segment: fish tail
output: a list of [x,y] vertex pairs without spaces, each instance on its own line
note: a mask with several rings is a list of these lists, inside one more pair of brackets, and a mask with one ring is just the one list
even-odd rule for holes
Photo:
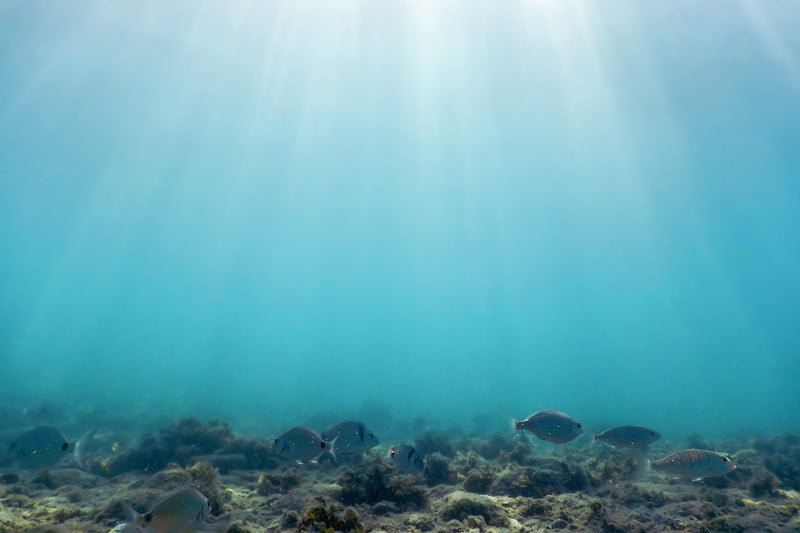
[[81,470],[87,471],[87,448],[91,440],[96,432],[96,428],[92,428],[87,431],[75,444],[73,452],[74,458]]
[[650,461],[646,455],[646,448],[634,454],[636,461],[636,468],[633,474],[633,481],[643,480],[647,479],[649,475],[650,469]]
[[520,421],[512,417],[510,419],[510,427],[512,432],[515,432],[520,430],[520,429],[519,425]]
[[139,513],[135,511],[131,505],[126,502],[121,502],[120,504],[122,508],[124,514],[127,520],[132,523],[138,525],[144,524],[144,515]]
[[338,459],[337,455],[335,451],[336,444],[341,435],[337,435],[332,441],[325,442],[326,448],[319,457],[330,456],[334,464],[338,464]]

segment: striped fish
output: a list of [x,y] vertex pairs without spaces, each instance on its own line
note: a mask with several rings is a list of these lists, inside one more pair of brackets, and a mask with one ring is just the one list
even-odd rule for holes
[[540,439],[555,443],[566,443],[575,439],[583,433],[583,429],[581,424],[563,412],[552,410],[543,410],[530,415],[527,419],[519,421],[514,419],[512,422],[515,430],[525,430],[530,432]]
[[725,456],[712,451],[696,449],[690,449],[681,451],[662,459],[650,462],[650,467],[656,471],[677,476],[695,481],[707,477],[722,476],[736,469],[735,463]]

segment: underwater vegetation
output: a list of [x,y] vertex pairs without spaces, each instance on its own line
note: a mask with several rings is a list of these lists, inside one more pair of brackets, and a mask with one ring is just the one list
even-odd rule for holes
[[157,435],[144,433],[135,447],[125,450],[98,464],[90,463],[90,468],[97,469],[97,473],[111,476],[130,471],[155,472],[164,468],[171,463],[183,466],[199,461],[211,463],[222,471],[238,468],[252,469],[263,468],[274,468],[280,463],[270,444],[262,439],[236,438],[226,423],[214,421],[204,424],[193,418],[184,418],[159,431]]
[[341,511],[336,504],[329,503],[322,497],[316,497],[316,504],[307,509],[297,526],[297,531],[316,531],[322,533],[333,533],[338,531],[347,533],[353,531],[360,532],[364,532],[364,527],[360,520],[358,513],[352,507],[348,507]]
[[[423,471],[405,471],[392,464],[389,445],[366,451],[363,462],[337,465],[326,462],[299,463],[275,456],[267,439],[237,436],[224,422],[180,419],[154,433],[143,435],[130,447],[98,448],[88,456],[91,467],[87,473],[70,464],[5,472],[0,477],[0,533],[38,530],[103,532],[122,531],[131,518],[128,506],[142,519],[149,512],[162,513],[169,495],[189,488],[200,493],[209,510],[197,523],[215,531],[240,532],[287,531],[325,532],[382,530],[387,532],[488,530],[531,531],[545,529],[627,531],[673,530],[678,531],[749,531],[768,523],[773,530],[800,528],[800,498],[797,493],[800,440],[791,434],[757,438],[738,443],[708,441],[696,435],[695,440],[715,449],[734,450],[730,457],[738,465],[734,471],[693,482],[652,471],[640,479],[642,455],[602,443],[541,450],[529,438],[498,433],[483,437],[426,432],[413,442],[426,447]],[[661,442],[647,454],[653,458],[668,457],[682,450],[675,444]]]
[[379,502],[389,502],[395,505],[397,509],[406,510],[423,508],[426,502],[426,491],[416,483],[413,476],[395,473],[391,468],[379,462],[362,469],[347,467],[337,480],[337,484],[341,487],[339,499],[345,504],[350,505],[363,503],[368,504],[375,504]]

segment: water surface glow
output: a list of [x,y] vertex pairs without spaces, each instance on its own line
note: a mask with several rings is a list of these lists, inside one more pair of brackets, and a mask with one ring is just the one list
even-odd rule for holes
[[406,2],[4,2],[0,8],[0,193],[0,385],[8,396],[59,397],[66,403],[99,402],[126,408],[255,417],[276,425],[325,409],[350,412],[379,404],[399,417],[466,419],[484,411],[503,419],[551,406],[586,420],[645,423],[677,431],[798,430],[800,358],[800,150],[800,8],[785,2],[418,1]]

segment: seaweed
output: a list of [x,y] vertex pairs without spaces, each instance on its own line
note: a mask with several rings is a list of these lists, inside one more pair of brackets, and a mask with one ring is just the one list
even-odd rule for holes
[[425,505],[426,501],[424,489],[416,485],[413,476],[403,475],[392,475],[392,469],[378,462],[366,469],[359,469],[349,468],[342,473],[337,481],[341,487],[340,500],[347,505],[353,505],[363,503],[372,505],[382,501],[392,502],[403,509],[416,509]]
[[284,493],[297,486],[301,483],[302,478],[296,469],[285,469],[278,472],[271,473],[264,473],[259,476],[257,484],[257,490],[258,494],[266,496],[267,495],[277,493]]
[[752,477],[748,483],[748,489],[750,494],[755,497],[759,497],[767,495],[772,496],[778,496],[778,490],[777,490],[781,483],[779,479],[771,472],[765,468],[761,467],[753,471]]
[[473,472],[464,480],[463,484],[464,490],[474,493],[488,493],[489,490],[495,478],[494,473],[488,468],[480,468]]
[[205,424],[194,418],[184,418],[159,431],[159,441],[168,448],[175,450],[176,455],[186,457],[199,454],[211,454],[218,450],[226,448],[234,439],[234,435],[226,423],[217,420],[213,420]]
[[423,435],[415,439],[414,446],[420,456],[426,457],[431,454],[438,453],[449,458],[453,458],[456,454],[455,448],[445,434],[428,431]]
[[448,459],[443,455],[437,452],[426,456],[425,461],[425,466],[423,471],[423,475],[428,486],[434,486],[440,484],[451,483],[455,481],[455,474],[450,468]]
[[440,516],[446,520],[456,520],[464,522],[470,517],[475,516],[481,516],[486,523],[497,526],[502,526],[507,525],[507,520],[498,505],[496,504],[487,497],[463,492],[456,492],[448,495],[440,512]]
[[550,494],[558,494],[578,491],[587,487],[589,483],[587,474],[578,466],[571,466],[556,460],[540,459],[536,467],[530,466],[520,467],[515,465],[511,465],[497,476],[492,484],[489,493],[499,495],[534,497],[540,497]]
[[342,488],[339,500],[348,505],[363,503],[373,504],[383,500],[392,500],[387,487],[387,479],[390,473],[390,468],[380,463],[376,463],[366,470],[362,469],[348,468],[341,474],[337,482]]
[[230,496],[227,491],[221,490],[216,469],[210,463],[201,461],[194,464],[186,469],[190,476],[191,480],[191,484],[195,487],[208,498],[211,514],[215,516],[221,515],[225,510],[225,502],[230,501]]
[[361,532],[366,531],[357,512],[350,506],[340,513],[340,509],[333,503],[328,504],[324,497],[315,497],[316,504],[309,507],[297,525],[297,531],[301,531],[305,528],[311,526],[313,531],[317,531],[321,533],[332,533],[336,531],[340,531],[346,533],[352,531]]

